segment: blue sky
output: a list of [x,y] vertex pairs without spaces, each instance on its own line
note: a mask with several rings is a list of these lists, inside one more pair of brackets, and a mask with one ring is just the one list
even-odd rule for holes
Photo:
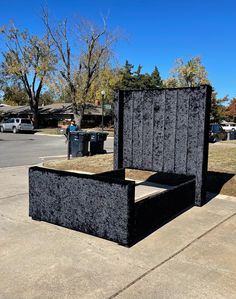
[[121,28],[127,38],[120,41],[115,48],[116,57],[120,65],[123,65],[126,59],[136,66],[140,63],[143,67],[143,72],[151,72],[157,66],[163,79],[167,78],[176,58],[182,57],[185,61],[195,56],[200,56],[208,72],[208,76],[219,97],[225,96],[236,97],[236,0],[230,0],[204,0],[192,1],[181,0],[175,1],[145,0],[83,0],[31,1],[27,0],[15,1],[0,0],[0,24],[5,24],[12,20],[21,28],[28,28],[32,33],[42,34],[43,28],[40,18],[41,6],[46,3],[53,18],[58,20],[67,17],[75,21],[80,15],[101,23],[101,16],[109,14],[108,24],[110,29]]

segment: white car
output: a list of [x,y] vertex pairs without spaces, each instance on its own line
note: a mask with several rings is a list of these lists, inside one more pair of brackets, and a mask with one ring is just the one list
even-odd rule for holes
[[10,118],[0,123],[0,130],[2,133],[5,132],[9,131],[15,133],[22,131],[32,132],[35,129],[31,120],[26,118]]
[[227,132],[234,131],[236,131],[236,123],[230,122],[227,123],[227,122],[223,123],[221,125],[223,129]]

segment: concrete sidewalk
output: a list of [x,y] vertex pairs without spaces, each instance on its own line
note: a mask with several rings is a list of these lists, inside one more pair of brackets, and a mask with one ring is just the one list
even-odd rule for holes
[[126,248],[109,241],[53,225],[43,222],[32,221],[28,216],[28,166],[0,169],[0,268],[1,272],[0,287],[0,299],[31,298],[155,298],[236,298],[236,197],[218,195],[202,208],[194,207],[176,218],[131,248]]

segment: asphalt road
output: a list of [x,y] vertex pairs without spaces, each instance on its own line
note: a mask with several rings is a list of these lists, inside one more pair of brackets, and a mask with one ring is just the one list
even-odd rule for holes
[[[67,153],[67,146],[65,143],[65,136],[51,136],[27,134],[0,133],[0,167],[6,167],[26,165],[32,165],[40,163],[47,160],[58,158],[66,157]],[[105,149],[109,152],[113,152],[113,139],[109,138],[105,143]]]

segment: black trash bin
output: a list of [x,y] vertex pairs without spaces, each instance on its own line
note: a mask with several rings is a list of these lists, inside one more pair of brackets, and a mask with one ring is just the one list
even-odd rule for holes
[[90,151],[91,155],[99,154],[103,154],[107,152],[106,151],[104,148],[104,142],[107,138],[108,133],[100,132],[90,132]]
[[236,132],[235,131],[231,131],[227,133],[228,137],[227,135],[227,140],[235,140],[236,138]]
[[88,143],[90,139],[90,135],[88,133],[84,132],[74,131],[76,132],[70,132],[69,143],[69,153],[68,157],[70,155],[73,157],[80,157],[85,156],[89,154],[88,149]]

